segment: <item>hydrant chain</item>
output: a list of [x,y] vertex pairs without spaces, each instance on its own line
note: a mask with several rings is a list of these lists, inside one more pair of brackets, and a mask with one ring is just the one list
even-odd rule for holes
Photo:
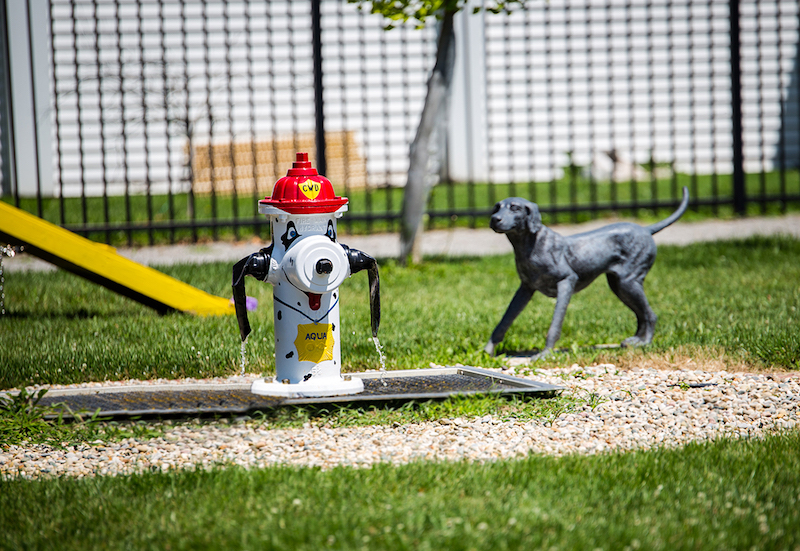
[[301,310],[284,301],[277,297],[277,295],[273,295],[273,300],[297,312],[313,323],[318,324],[329,315],[332,310],[339,304],[339,299],[337,298],[332,306],[328,310],[324,315],[316,319],[313,318]]

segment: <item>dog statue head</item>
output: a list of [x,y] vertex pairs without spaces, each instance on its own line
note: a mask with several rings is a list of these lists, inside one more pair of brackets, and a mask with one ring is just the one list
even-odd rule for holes
[[543,226],[538,206],[534,203],[522,198],[516,197],[512,197],[503,200],[496,203],[493,210],[490,221],[490,226],[495,232],[504,234],[521,232],[525,232],[533,234],[537,233]]

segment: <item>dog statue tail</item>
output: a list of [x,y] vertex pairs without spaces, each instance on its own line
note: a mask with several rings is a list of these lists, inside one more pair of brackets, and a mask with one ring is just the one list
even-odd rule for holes
[[684,186],[683,189],[683,195],[682,200],[677,210],[667,218],[661,221],[646,227],[645,229],[649,231],[651,235],[657,233],[675,222],[684,214],[688,206],[689,200],[689,193],[688,188]]

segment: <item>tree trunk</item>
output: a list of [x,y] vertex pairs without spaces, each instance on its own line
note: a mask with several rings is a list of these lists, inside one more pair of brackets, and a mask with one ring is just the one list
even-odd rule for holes
[[438,118],[446,115],[447,104],[455,59],[455,44],[453,26],[454,11],[446,11],[442,20],[437,45],[437,53],[436,62],[427,85],[427,92],[419,126],[415,138],[410,147],[410,160],[407,183],[404,191],[401,224],[401,245],[400,262],[405,263],[415,246],[430,190],[429,180],[430,143],[432,134],[437,127]]

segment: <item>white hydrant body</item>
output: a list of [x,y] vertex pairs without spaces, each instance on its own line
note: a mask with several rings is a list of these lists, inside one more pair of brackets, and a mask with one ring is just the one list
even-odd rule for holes
[[[377,266],[371,257],[341,245],[337,242],[337,220],[347,209],[347,199],[334,196],[330,182],[310,167],[306,154],[298,154],[298,158],[288,176],[279,180],[271,197],[260,201],[259,212],[269,217],[273,242],[272,246],[243,260],[234,267],[234,294],[243,341],[250,330],[241,302],[244,291],[242,279],[245,273],[273,284],[276,376],[274,380],[261,379],[253,383],[251,389],[255,394],[297,397],[331,396],[353,394],[363,390],[363,380],[342,375],[339,305],[341,284],[353,273],[367,267],[364,259],[370,259],[377,279]],[[377,323],[373,307],[373,335],[379,322],[379,295],[377,291]],[[370,284],[374,280],[370,271]],[[241,282],[241,291],[236,290]]]
[[[273,286],[276,378],[274,382],[258,381],[253,384],[252,391],[259,394],[266,394],[318,396],[356,393],[364,389],[361,379],[346,380],[341,374],[341,349],[339,307],[339,285],[351,275],[345,251],[335,240],[336,216],[324,214],[312,215],[289,215],[272,212],[273,208],[261,205],[259,210],[271,218],[272,231],[275,236],[270,273],[267,279]],[[329,262],[330,273],[317,273],[317,264]],[[331,228],[333,232],[333,240],[326,235]],[[335,213],[340,216],[346,206]]]

